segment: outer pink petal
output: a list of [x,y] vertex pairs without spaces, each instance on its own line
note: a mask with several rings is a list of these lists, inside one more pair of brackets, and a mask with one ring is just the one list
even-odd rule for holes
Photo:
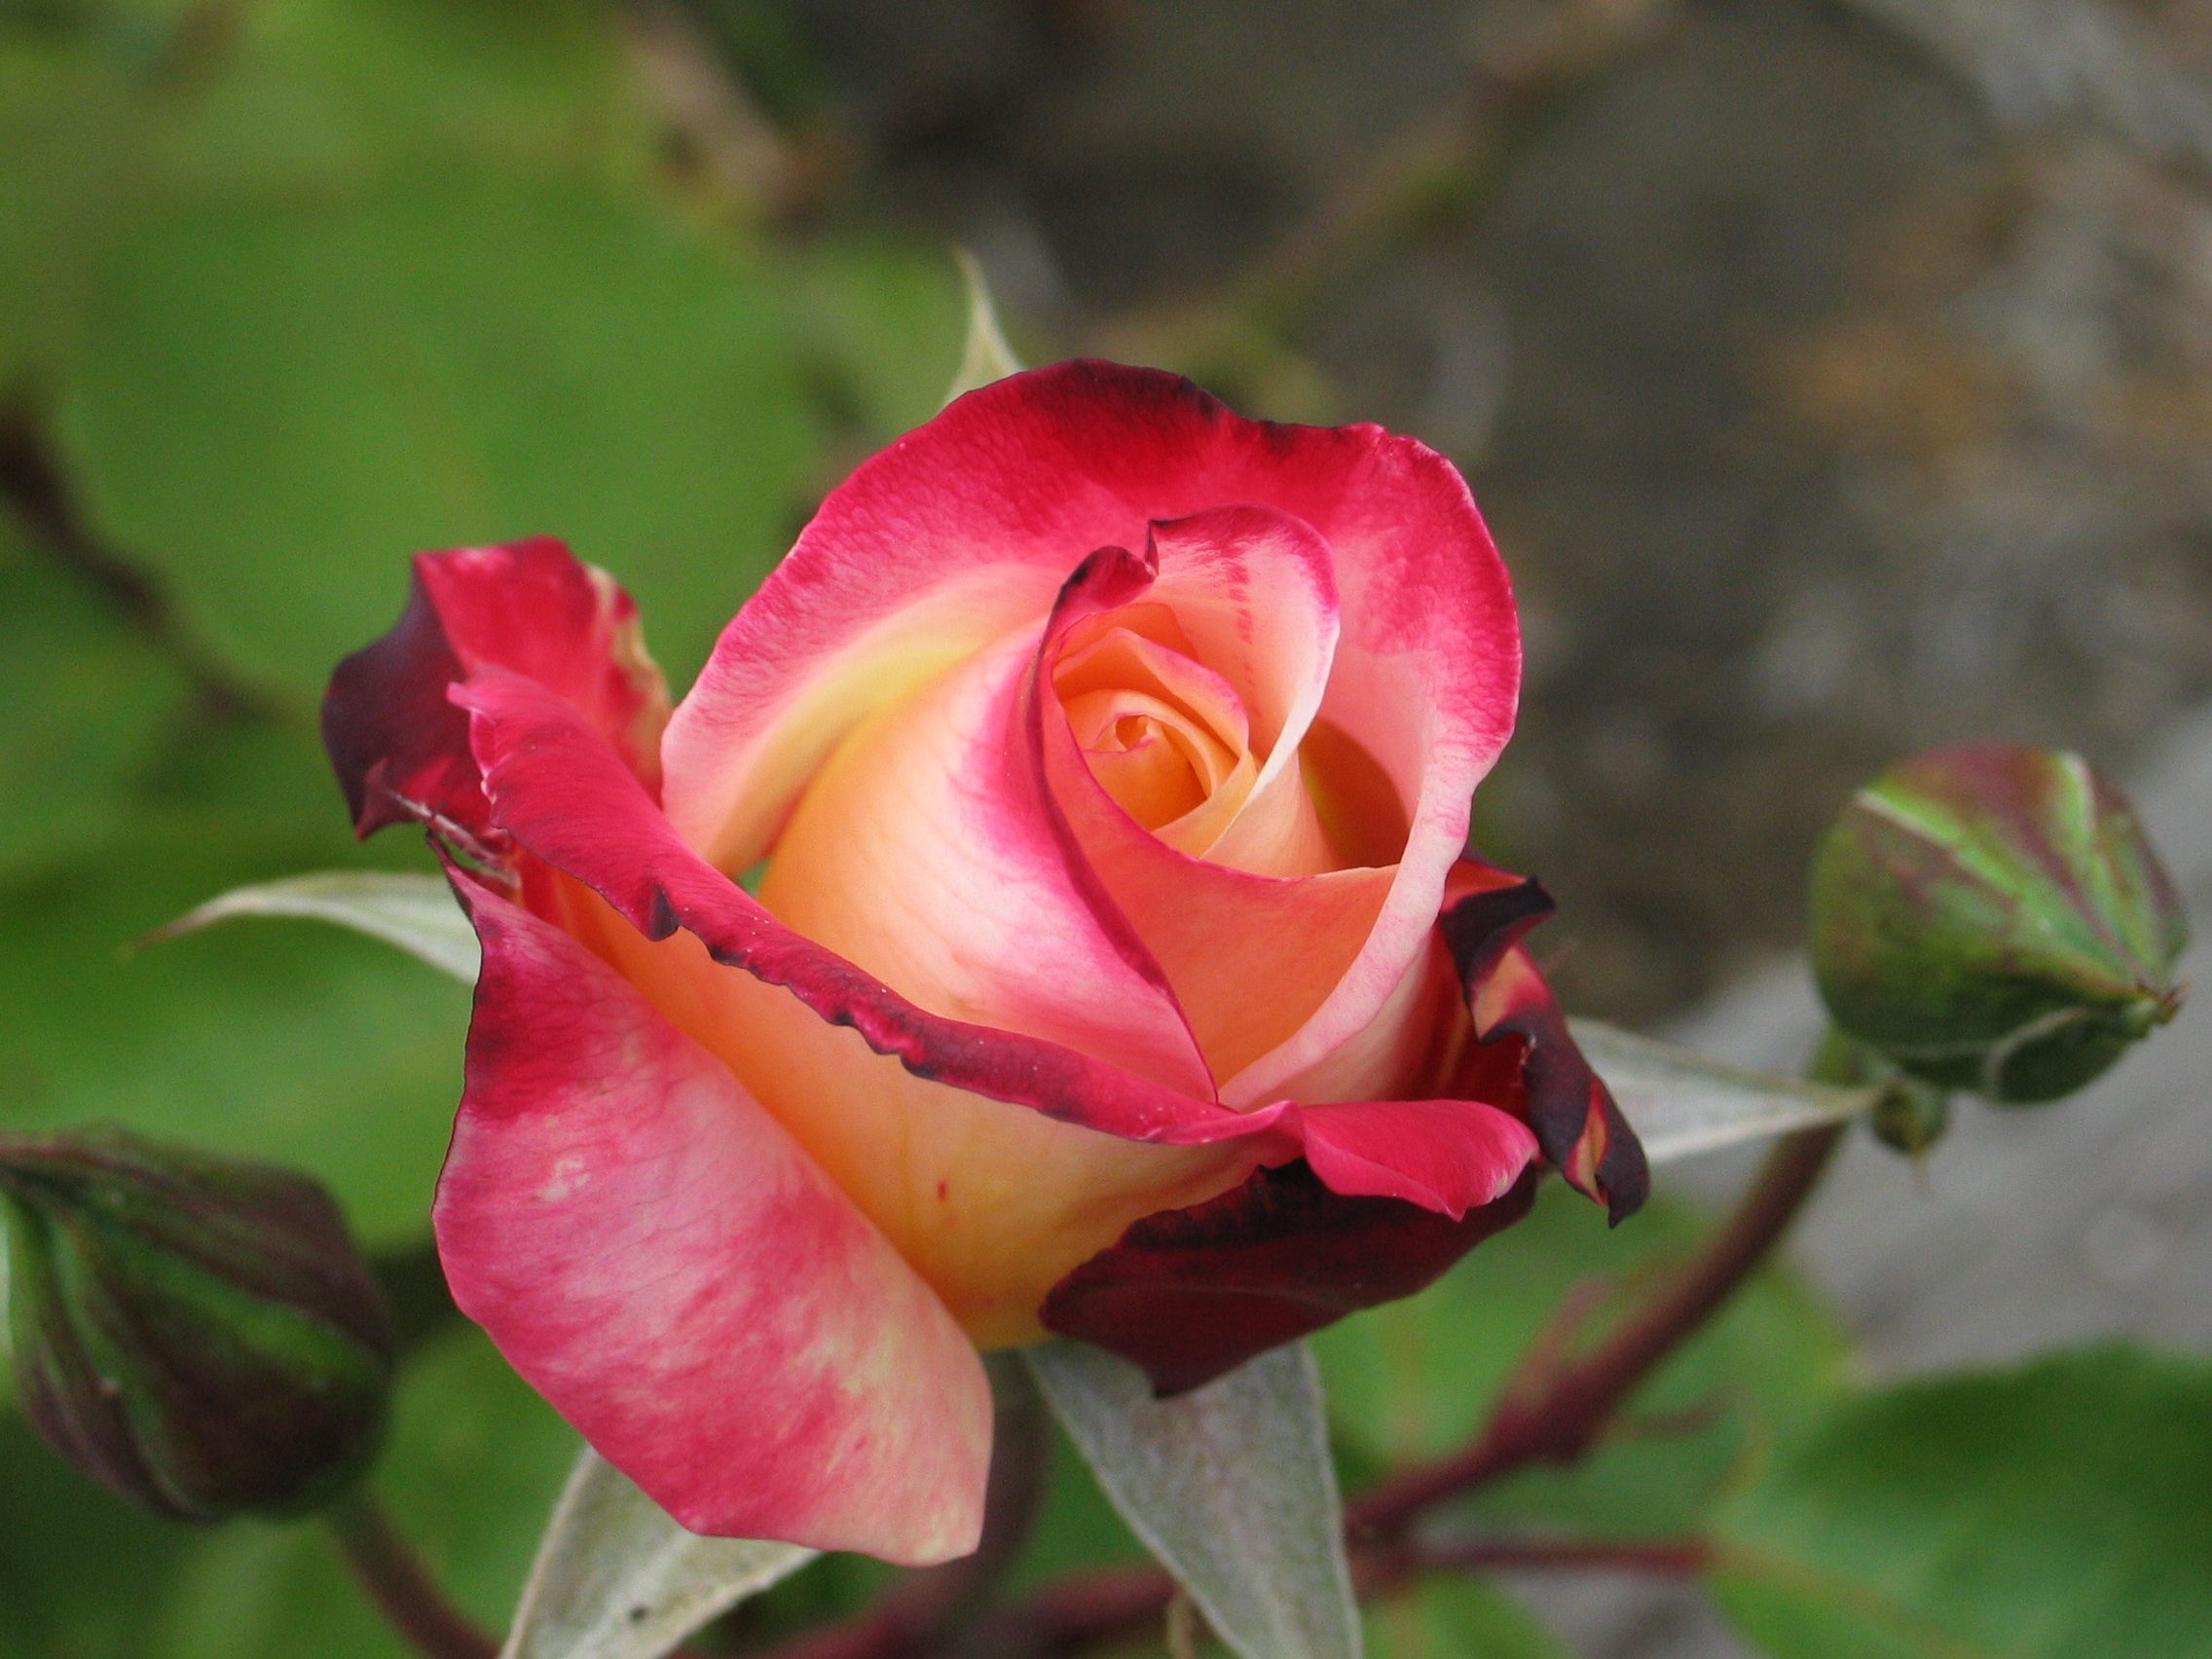
[[1328,1189],[1341,1195],[1400,1198],[1455,1220],[1502,1197],[1537,1157],[1537,1140],[1528,1125],[1496,1106],[1474,1101],[1446,1099],[1350,1103],[1308,1109],[1295,1120],[1308,1161]]
[[645,651],[634,604],[605,572],[575,560],[558,540],[535,538],[514,543],[419,555],[408,605],[391,632],[343,661],[334,672],[322,709],[323,737],[360,835],[407,820],[428,822],[481,850],[490,828],[462,716],[448,700],[447,687],[485,666],[500,666],[535,681],[571,703],[622,756],[650,791],[659,788],[659,738],[670,712],[665,683]]
[[609,1459],[692,1530],[862,1551],[919,1566],[966,1554],[977,1541],[991,1435],[991,1396],[977,1353],[935,1296],[720,1064],[677,1032],[625,981],[565,934],[461,880],[484,948],[463,1104],[435,1209],[440,1254],[458,1304],[488,1330],[509,1361]]
[[1182,379],[1085,361],[1012,377],[969,395],[858,469],[827,501],[791,555],[733,621],[666,734],[667,805],[680,833],[723,870],[741,869],[763,855],[807,779],[858,718],[1007,630],[1042,618],[1064,573],[1094,548],[1144,548],[1149,525],[1240,502],[1272,508],[1307,523],[1331,546],[1345,628],[1321,716],[1368,749],[1398,790],[1414,826],[1401,871],[1362,954],[1323,1012],[1253,1069],[1243,1099],[1262,1099],[1359,1030],[1395,988],[1438,911],[1445,872],[1463,842],[1470,793],[1509,734],[1520,669],[1518,636],[1507,579],[1462,482],[1447,461],[1422,446],[1369,425],[1328,429],[1245,422]]

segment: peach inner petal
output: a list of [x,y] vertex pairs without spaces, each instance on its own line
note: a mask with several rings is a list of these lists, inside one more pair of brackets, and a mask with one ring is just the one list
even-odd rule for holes
[[1137,824],[1181,850],[1201,857],[1244,806],[1259,772],[1246,707],[1235,686],[1193,656],[1188,639],[1168,608],[1145,602],[1080,623],[1057,647],[1051,683],[1093,778]]

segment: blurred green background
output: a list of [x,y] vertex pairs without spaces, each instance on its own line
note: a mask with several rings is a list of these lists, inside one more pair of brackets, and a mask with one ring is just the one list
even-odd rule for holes
[[[2212,294],[2201,130],[2173,116],[2203,48],[2187,5],[2131,7],[2122,74],[2161,92],[2124,124],[2094,97],[2036,105],[2030,34],[1926,26],[1988,7],[1764,4],[901,0],[0,0],[0,1125],[112,1121],[308,1168],[332,1186],[399,1294],[417,1341],[381,1489],[454,1592],[488,1625],[502,1621],[574,1440],[438,1302],[426,1211],[457,1091],[466,997],[417,964],[351,937],[261,923],[136,949],[145,933],[233,884],[338,865],[421,867],[405,836],[355,849],[313,732],[330,664],[390,622],[412,550],[552,533],[621,576],[677,687],[821,496],[858,458],[933,411],[959,353],[958,240],[980,253],[1027,357],[1098,351],[1192,371],[1256,414],[1383,421],[1435,441],[1468,468],[1517,572],[1531,645],[1524,737],[1481,802],[1487,847],[1542,872],[1567,903],[1552,966],[1577,1006],[1641,1018],[1680,1007],[1757,951],[1794,941],[1805,848],[1844,790],[1904,747],[1972,732],[2081,743],[2117,764],[2212,685]],[[140,1521],[68,1474],[0,1415],[0,1657],[396,1655],[310,1528],[243,1524],[198,1535]],[[1740,1493],[1848,1378],[1846,1339],[1808,1294],[1774,1275],[1661,1379],[1641,1412],[1695,1416],[1578,1476],[1528,1476],[1486,1502],[1514,1524],[1669,1535],[1729,1522],[1913,1585],[1918,1562],[1820,1530],[1817,1496]],[[1349,1479],[1465,1432],[1551,1307],[1587,1273],[1628,1275],[1689,1236],[1688,1212],[1662,1207],[1614,1239],[1558,1195],[1431,1295],[1326,1338]],[[1424,1592],[1376,1615],[1385,1656],[1563,1652],[1502,1593],[1469,1584]],[[1067,1459],[1027,1574],[1132,1547]],[[2024,1552],[1963,1590],[1984,1634],[2082,1513],[2020,1496],[2005,1514]],[[838,1563],[804,1574],[749,1616],[756,1634],[854,1604],[873,1575]],[[2061,1369],[2004,1395],[2046,1439],[2108,1408],[2101,1383]],[[1731,1604],[1774,1652],[1833,1651],[1805,1634],[1779,1572]],[[2182,1522],[2134,1570],[2155,1579],[2204,1531],[2186,1458],[2159,1471]],[[2151,1423],[2207,1399],[2203,1377],[2134,1379]],[[1918,1458],[1912,1404],[1862,1432]]]

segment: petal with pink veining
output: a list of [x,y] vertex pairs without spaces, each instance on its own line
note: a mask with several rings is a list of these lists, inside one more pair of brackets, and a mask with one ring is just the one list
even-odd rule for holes
[[435,1208],[440,1255],[458,1305],[486,1328],[511,1364],[620,1469],[692,1530],[862,1551],[919,1566],[970,1551],[978,1534],[991,1431],[991,1396],[976,1351],[933,1293],[721,1065],[664,1021],[633,987],[563,933],[463,880],[459,883],[485,945],[463,1103]]
[[[1395,866],[1340,868],[1313,812],[1297,748],[1320,701],[1336,637],[1334,591],[1326,573],[1327,550],[1309,527],[1278,513],[1246,507],[1211,512],[1155,528],[1147,557],[1102,553],[1088,560],[1061,596],[1046,633],[1031,721],[1053,810],[1065,823],[1075,853],[1164,973],[1217,1079],[1229,1080],[1290,1039],[1336,995],[1369,940],[1398,874]],[[1085,667],[1102,627],[1157,608],[1175,620],[1182,640],[1231,670],[1255,740],[1265,734],[1273,746],[1225,834],[1234,838],[1255,815],[1289,816],[1289,826],[1247,842],[1275,867],[1254,870],[1218,862],[1133,818],[1070,719],[1068,664]],[[1270,596],[1265,627],[1252,611],[1254,591]]]
[[1189,1094],[1212,1098],[1212,1081],[1161,970],[1053,834],[1022,730],[1035,652],[1034,631],[1022,631],[987,649],[864,722],[821,769],[782,835],[759,891],[760,902],[792,932],[860,967],[931,1014],[1044,1039],[1099,1057]]

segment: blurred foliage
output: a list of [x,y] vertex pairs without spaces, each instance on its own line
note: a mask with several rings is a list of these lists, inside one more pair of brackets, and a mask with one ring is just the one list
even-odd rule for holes
[[[301,1165],[329,1182],[372,1243],[419,1240],[451,1113],[465,998],[370,946],[270,928],[130,951],[145,932],[236,882],[355,860],[313,730],[313,703],[333,660],[389,624],[415,549],[555,532],[637,592],[660,655],[681,684],[844,458],[926,415],[958,350],[961,293],[946,251],[839,225],[803,239],[670,158],[682,148],[618,11],[587,0],[53,0],[0,18],[0,1124],[52,1124],[98,1118]],[[368,856],[414,863],[398,843]]]
[[2119,1347],[2094,1347],[2044,1358],[2012,1371],[1923,1381],[1833,1405],[1806,1440],[1729,1504],[1721,1518],[1725,1553],[1715,1590],[1741,1630],[1777,1659],[1941,1659],[1970,1653],[1995,1659],[2100,1659],[2119,1654],[2186,1659],[2212,1653],[2212,1364]]
[[[1521,1362],[1579,1302],[1589,1310],[1556,1357],[1567,1357],[1604,1331],[1612,1315],[1634,1305],[1639,1289],[1689,1254],[1709,1224],[1695,1212],[1661,1199],[1614,1233],[1579,1195],[1555,1184],[1545,1190],[1529,1219],[1477,1249],[1428,1292],[1335,1326],[1315,1339],[1328,1382],[1346,1486],[1411,1459],[1438,1456],[1463,1443],[1483,1422]],[[1746,1288],[1690,1345],[1662,1367],[1626,1408],[1628,1431],[1577,1469],[1530,1471],[1482,1496],[1477,1509],[1486,1517],[1599,1536],[1694,1536],[1732,1478],[1806,1419],[1843,1379],[1848,1346],[1831,1316],[1787,1273],[1770,1269]]]

